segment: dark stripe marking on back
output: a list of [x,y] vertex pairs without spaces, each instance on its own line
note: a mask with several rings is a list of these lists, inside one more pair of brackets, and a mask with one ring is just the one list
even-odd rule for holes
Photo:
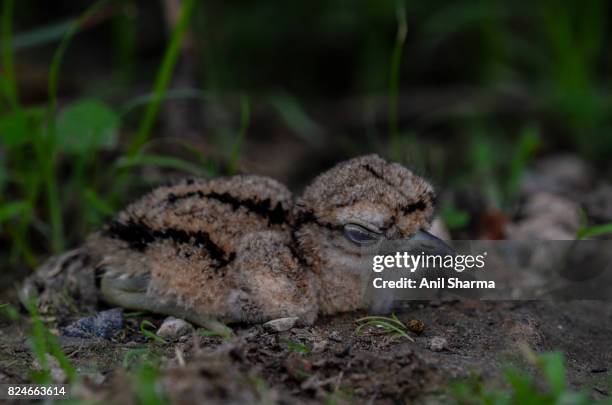
[[273,208],[270,198],[261,201],[257,201],[253,199],[248,199],[242,200],[235,197],[228,193],[219,193],[213,192],[205,194],[201,191],[193,191],[181,195],[177,195],[173,193],[168,193],[167,200],[171,204],[183,199],[195,197],[212,199],[231,206],[234,211],[244,206],[248,211],[267,219],[269,224],[274,225],[282,224],[287,221],[288,211],[283,208],[279,201]]
[[162,230],[155,230],[144,224],[131,220],[126,224],[114,220],[106,230],[106,234],[112,238],[120,239],[128,243],[132,249],[143,251],[152,243],[157,240],[164,239],[169,239],[179,243],[200,246],[208,252],[212,260],[216,262],[218,267],[224,266],[230,263],[235,257],[234,251],[227,256],[222,248],[212,241],[209,234],[203,231],[193,232],[188,232],[181,230],[171,228]]

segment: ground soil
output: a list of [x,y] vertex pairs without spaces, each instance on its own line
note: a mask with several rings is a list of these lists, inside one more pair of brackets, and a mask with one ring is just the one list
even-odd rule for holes
[[[196,333],[165,344],[152,342],[140,332],[139,325],[146,318],[159,327],[164,317],[144,316],[126,317],[126,327],[112,339],[59,338],[64,350],[86,382],[78,390],[83,398],[131,402],[137,389],[134,369],[139,357],[160,358],[161,370],[160,380],[168,397],[177,404],[206,399],[206,403],[354,403],[446,403],[450,401],[449,390],[453,383],[477,378],[487,385],[500,385],[504,368],[514,365],[529,372],[529,365],[521,353],[527,348],[537,352],[560,350],[565,354],[569,381],[573,388],[586,390],[595,398],[605,398],[612,393],[612,304],[589,301],[565,303],[525,302],[443,301],[437,302],[413,303],[396,315],[404,322],[417,319],[425,323],[422,334],[412,334],[414,341],[384,333],[376,328],[364,328],[357,334],[355,320],[366,314],[356,313],[321,318],[311,327],[297,327],[282,333],[267,332],[261,325],[238,325],[233,327],[233,337],[201,336]],[[0,383],[29,383],[34,360],[27,341],[26,322],[18,324],[3,320],[0,324]],[[441,351],[433,351],[430,346],[433,337],[444,337],[449,344]]]

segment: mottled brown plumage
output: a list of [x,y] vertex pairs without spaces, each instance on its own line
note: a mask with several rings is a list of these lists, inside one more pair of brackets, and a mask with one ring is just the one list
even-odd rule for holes
[[[110,304],[178,316],[202,325],[212,319],[228,322],[259,322],[286,316],[298,316],[303,323],[313,323],[318,313],[329,314],[362,308],[368,305],[364,297],[363,268],[371,265],[362,254],[380,245],[380,241],[407,238],[428,227],[433,213],[434,195],[432,186],[401,165],[387,162],[374,154],[343,162],[317,177],[295,202],[287,188],[273,179],[251,175],[242,175],[211,180],[187,180],[170,187],[160,187],[126,208],[112,223],[90,237],[80,253],[87,257],[88,271],[99,274],[101,297]],[[30,292],[44,284],[50,270],[43,266],[25,289]]]

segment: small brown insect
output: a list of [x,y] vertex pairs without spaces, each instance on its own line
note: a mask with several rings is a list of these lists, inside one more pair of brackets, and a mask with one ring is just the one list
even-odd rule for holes
[[421,320],[413,319],[408,322],[408,329],[413,332],[417,334],[421,334],[424,330],[425,328],[425,324]]

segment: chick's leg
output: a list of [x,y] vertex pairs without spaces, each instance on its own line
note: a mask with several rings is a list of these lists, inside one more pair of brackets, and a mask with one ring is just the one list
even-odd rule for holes
[[207,315],[177,304],[176,302],[169,300],[161,300],[147,293],[151,277],[150,272],[146,271],[130,275],[115,269],[106,269],[101,281],[100,288],[103,299],[109,304],[132,310],[143,311],[174,316],[175,317],[185,319],[197,325],[216,331],[225,331],[225,327],[215,319]]

